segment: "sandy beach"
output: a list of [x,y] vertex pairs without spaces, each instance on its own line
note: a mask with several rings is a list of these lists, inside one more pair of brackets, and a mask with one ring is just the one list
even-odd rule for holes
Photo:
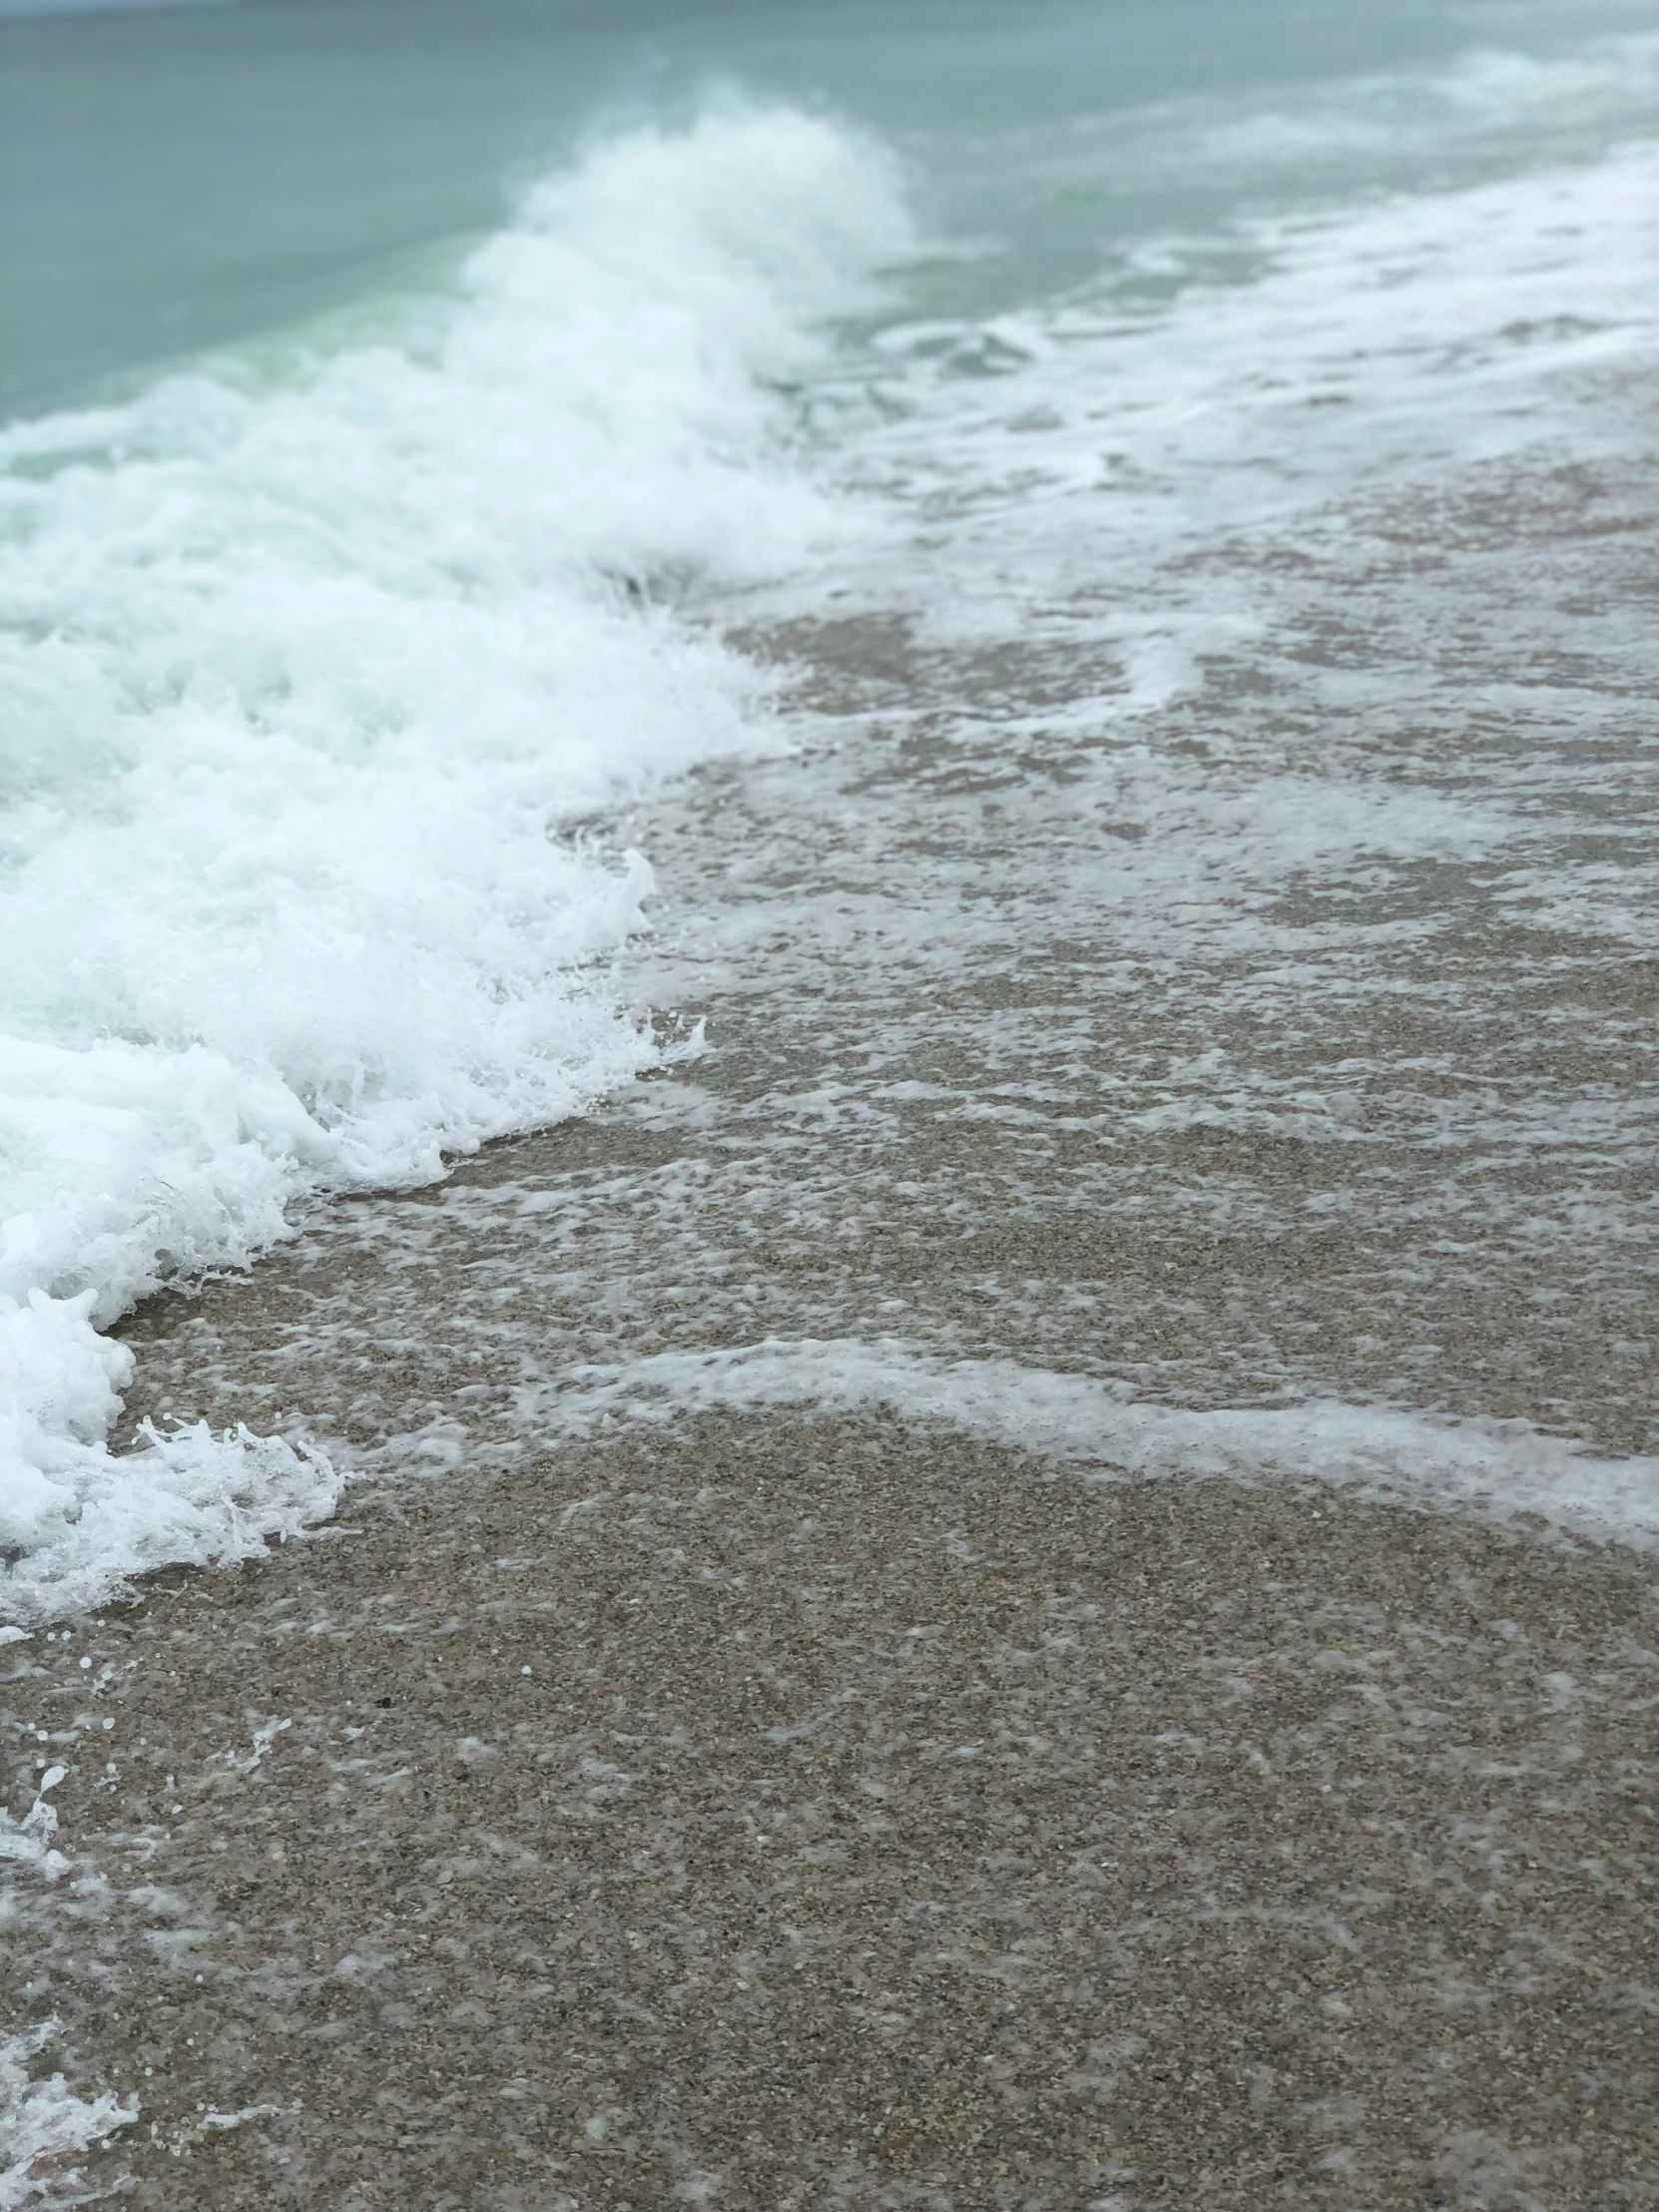
[[[1620,1553],[1566,1557],[1527,1540],[1318,1492],[1089,1484],[1020,1454],[916,1432],[895,1418],[703,1417],[403,1498],[360,1501],[356,1528],[227,1579],[184,1581],[70,1645],[110,1669],[117,1781],[87,1765],[57,1793],[76,1867],[6,1938],[58,2011],[86,2081],[142,2095],[144,2115],[89,2168],[139,2206],[885,2206],[1646,2204],[1654,2201],[1652,1574]],[[32,1654],[32,1709],[59,1726],[87,1703],[76,1661]]]
[[[1537,1234],[1524,1273],[1493,1238],[1447,1253],[1452,1186],[1518,1180],[1534,1222],[1582,1190],[1584,1158],[1508,1150],[1489,1107],[1497,1078],[1532,1051],[1527,1094],[1607,1073],[1612,1002],[1641,979],[1617,944],[1569,992],[1533,978],[1534,1024],[1465,1031],[1441,1086],[1423,1076],[1460,1018],[1440,995],[1344,993],[1340,937],[1296,1024],[1238,1016],[1258,1098],[1233,1117],[1171,1113],[1235,970],[1099,957],[1076,932],[1077,864],[1114,827],[1047,802],[1091,765],[1051,748],[992,786],[960,745],[885,718],[933,678],[890,623],[775,638],[819,721],[805,752],[692,777],[648,823],[672,890],[624,979],[670,1035],[706,1019],[705,1048],[589,1116],[464,1162],[440,1188],[335,1206],[257,1274],[140,1311],[144,1413],[307,1423],[359,1477],[336,1522],[236,1572],[159,1576],[135,1606],[7,1651],[18,1755],[60,1760],[61,1876],[37,1875],[5,1934],[14,2025],[55,2014],[76,2089],[139,2096],[143,2110],[86,2168],[135,2206],[643,2207],[1638,2206],[1659,2202],[1653,2019],[1655,1590],[1651,1551],[1555,1528],[1496,1475],[1484,1511],[1455,1505],[1429,1427],[1391,1455],[1238,1448],[1230,1475],[1126,1474],[1110,1405],[1283,1407],[1396,1392],[1405,1361],[1419,1405],[1567,1429],[1613,1456],[1641,1438],[1632,1278],[1583,1241]],[[1029,1450],[936,1398],[952,1362],[1022,1422],[1019,1372],[1094,1377],[1102,1445]],[[1488,988],[1494,954],[1469,877],[1400,873],[1376,899],[1466,930],[1465,989]],[[769,1340],[797,1363],[762,1397],[740,1355]],[[832,1351],[850,1341],[889,1348],[874,1381]],[[1008,695],[1042,676],[1000,657]]]

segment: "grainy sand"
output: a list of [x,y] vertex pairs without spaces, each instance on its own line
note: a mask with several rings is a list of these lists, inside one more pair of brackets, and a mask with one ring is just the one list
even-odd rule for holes
[[[1651,1557],[1300,1480],[1122,1482],[890,1409],[721,1408],[562,1432],[553,1417],[574,1364],[783,1338],[880,1338],[1095,1377],[1191,1406],[1369,1397],[1554,1425],[1616,1453],[1645,1441],[1651,1319],[1624,1234],[1644,1202],[1641,1161],[1562,1103],[1617,1099],[1639,1057],[1640,964],[1586,932],[1558,959],[1471,869],[1415,862],[1343,897],[1309,874],[1260,895],[1301,938],[1297,972],[1196,929],[1164,946],[1087,916],[1087,882],[1145,829],[1067,795],[1110,751],[962,744],[879,711],[930,681],[894,625],[850,625],[810,642],[818,707],[842,715],[841,751],[695,777],[648,825],[670,890],[659,944],[636,963],[641,1002],[708,1017],[712,1050],[592,1117],[467,1163],[442,1190],[338,1206],[257,1276],[136,1317],[148,1410],[311,1424],[362,1477],[336,1526],[234,1574],[161,1576],[136,1606],[7,1651],[16,1811],[41,1759],[64,1759],[60,1879],[21,1877],[3,1941],[10,2025],[56,2015],[71,2081],[139,2096],[142,2112],[87,2168],[131,2206],[472,2212],[818,2207],[1635,2208],[1659,2204],[1653,1717],[1659,1669]],[[1035,695],[1044,671],[1005,655],[975,683]],[[1171,759],[1200,739],[1179,705],[1151,733]],[[1546,1149],[1516,1133],[1534,1110],[1569,1132]],[[1489,734],[1446,770],[1490,773]]]
[[[1226,1485],[1093,1487],[1019,1454],[911,1432],[895,1418],[706,1417],[364,1505],[352,1534],[214,1582],[192,1577],[96,1627],[85,1648],[116,1668],[122,1781],[105,1790],[85,1768],[59,1794],[77,1861],[116,1889],[78,1929],[71,1901],[50,1980],[81,2065],[143,2098],[144,2118],[93,2170],[132,2173],[131,2204],[161,2207],[875,2206],[1645,2205],[1659,2201],[1652,1725],[1656,1664],[1651,1578],[1626,1557],[1576,1557],[1434,1517]],[[35,1699],[56,1720],[81,1700],[74,1664],[47,1658]],[[202,2111],[270,2107],[221,2132]],[[284,1723],[255,1766],[254,1729]]]

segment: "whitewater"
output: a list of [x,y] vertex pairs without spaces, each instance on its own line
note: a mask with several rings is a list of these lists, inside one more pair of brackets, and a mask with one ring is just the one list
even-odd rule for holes
[[[1569,861],[1537,825],[1584,784],[1558,733],[1594,738],[1607,702],[1563,682],[1553,732],[1465,758],[1454,790],[1426,745],[1383,781],[1342,766],[1357,717],[1451,727],[1468,699],[1515,704],[1496,662],[1382,698],[1352,672],[1297,708],[1331,734],[1294,762],[1275,736],[1204,734],[1225,774],[1135,737],[1138,721],[1203,699],[1211,667],[1364,606],[1379,630],[1410,618],[1410,581],[1376,599],[1354,515],[1392,498],[1415,529],[1459,472],[1603,463],[1629,435],[1622,391],[1653,359],[1656,154],[1642,123],[1659,72],[1659,41],[1636,33],[1538,60],[1481,46],[1441,67],[1223,99],[1210,95],[932,147],[950,190],[874,133],[794,106],[717,96],[682,123],[613,129],[533,184],[448,282],[184,366],[127,399],[0,428],[0,1554],[13,1621],[96,1603],[151,1565],[242,1557],[329,1512],[346,1474],[302,1433],[144,1422],[134,1448],[112,1451],[135,1357],[110,1329],[153,1293],[240,1268],[294,1234],[327,1195],[423,1185],[490,1140],[554,1123],[699,1047],[697,1024],[645,1011],[614,958],[646,925],[653,867],[613,827],[628,800],[699,763],[790,749],[816,726],[723,631],[836,616],[901,620],[937,656],[1042,646],[1055,665],[1025,704],[917,682],[883,727],[943,719],[989,777],[1033,745],[1080,746],[1086,805],[1134,818],[1111,861],[1078,873],[1076,927],[1157,962],[1298,957],[1270,910],[1287,884],[1323,870],[1351,901],[1379,870],[1501,864],[1506,907],[1565,935],[1582,924],[1648,942],[1652,863]],[[1025,267],[1054,210],[1090,196],[1105,225],[1086,264]],[[1582,609],[1564,656],[1592,641],[1627,689],[1647,650],[1625,609]],[[1151,1109],[1147,1129],[1276,1117],[1246,1086]],[[1608,1160],[1647,1142],[1630,1098],[1598,1112]],[[804,905],[778,987],[813,989],[787,962],[826,943]],[[1270,666],[1288,702],[1308,665],[1299,645]],[[1328,578],[1297,603],[1285,579],[1313,561]]]
[[228,358],[167,377],[127,405],[53,415],[0,432],[0,679],[6,700],[0,855],[0,1548],[15,1564],[5,1603],[87,1603],[158,1560],[231,1558],[328,1508],[338,1479],[322,1454],[197,1423],[113,1458],[106,1441],[134,1363],[108,1326],[156,1288],[247,1264],[322,1192],[430,1180],[449,1156],[569,1113],[683,1044],[616,1002],[584,970],[640,926],[653,875],[642,855],[597,845],[581,820],[642,781],[762,740],[757,672],[673,611],[681,587],[772,575],[868,522],[816,487],[798,460],[785,386],[824,353],[826,320],[865,303],[872,275],[914,240],[896,163],[853,135],[798,113],[721,105],[678,133],[647,129],[612,139],[526,194],[514,222],[470,257],[450,297],[386,307],[383,330],[315,357]]

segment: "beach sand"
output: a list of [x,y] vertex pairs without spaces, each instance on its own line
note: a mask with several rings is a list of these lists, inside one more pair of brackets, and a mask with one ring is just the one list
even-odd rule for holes
[[[117,1669],[119,1783],[85,1769],[58,1793],[77,1867],[112,1886],[57,1929],[49,1989],[82,2068],[143,2101],[140,2124],[92,2163],[140,2206],[1082,2205],[1636,2204],[1655,2201],[1651,1575],[1617,1552],[1574,1558],[1440,1517],[1227,1484],[1091,1486],[1017,1452],[915,1433],[899,1419],[709,1416],[528,1462],[518,1474],[361,1503],[347,1533],[225,1578],[180,1577],[72,1646]],[[78,1700],[74,1663],[50,1658],[31,1686],[54,1719]]]
[[[1394,1495],[1307,1471],[1127,1480],[1108,1449],[1057,1456],[899,1402],[683,1404],[624,1386],[641,1362],[757,1345],[887,1345],[903,1361],[1089,1377],[1122,1399],[1195,1408],[1381,1402],[1538,1424],[1618,1454],[1645,1441],[1642,1286],[1617,1240],[1582,1232],[1639,1197],[1641,1169],[1596,1124],[1546,1148],[1517,1139],[1515,1116],[1616,1092],[1635,1053],[1640,966],[1588,930],[1555,962],[1471,866],[1412,859],[1343,899],[1319,880],[1206,890],[1194,850],[1165,855],[1201,920],[1168,940],[1087,914],[1107,854],[1146,855],[1136,808],[1076,804],[1121,741],[962,739],[900,708],[946,680],[892,622],[775,634],[819,720],[803,753],[694,775],[636,824],[664,878],[657,939],[632,957],[625,985],[680,1040],[706,1016],[706,1047],[587,1118],[480,1154],[438,1189],[337,1204],[257,1274],[137,1314],[144,1413],[309,1425],[359,1477],[334,1525],[231,1573],[170,1573],[58,1643],[9,1648],[16,1776],[60,1756],[63,1875],[26,1884],[4,1940],[13,2026],[55,2015],[73,2085],[139,2097],[139,2118],[86,2165],[135,2208],[885,2207],[1658,2205],[1652,1553],[1439,1506],[1430,1465],[1392,1464]],[[1226,797],[1236,772],[1180,701],[1130,735]],[[982,699],[1038,697],[1056,662],[1003,650],[948,680]],[[1240,949],[1238,913],[1302,932],[1296,956]],[[1232,728],[1269,727],[1241,680]],[[1484,772],[1473,740],[1444,782]]]

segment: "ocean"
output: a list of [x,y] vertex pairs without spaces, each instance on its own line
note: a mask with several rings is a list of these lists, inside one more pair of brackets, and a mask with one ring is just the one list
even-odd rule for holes
[[[1613,1337],[1637,1359],[1648,1332],[1628,1297],[1652,1138],[1639,1035],[1621,1010],[1562,1025],[1528,991],[1652,955],[1651,428],[1659,315],[1659,14],[1614,0],[1337,6],[1314,0],[947,0],[753,6],[247,2],[172,8],[9,7],[0,129],[0,1599],[18,1624],[105,1596],[142,1567],[234,1555],[328,1509],[343,1477],[325,1438],[190,1419],[111,1450],[136,1356],[115,1328],[141,1301],[259,1261],[345,1193],[418,1188],[492,1140],[551,1125],[703,1050],[694,979],[672,1014],[632,998],[619,962],[676,890],[662,854],[616,826],[688,772],[811,754],[834,717],[835,625],[864,676],[879,638],[907,640],[906,694],[857,709],[894,758],[939,745],[938,822],[1000,810],[1010,851],[1056,818],[1098,825],[1047,935],[1174,997],[1158,1126],[1362,1136],[1365,1049],[1340,1049],[1385,998],[1438,1006],[1450,1030],[1560,1045],[1550,1070],[1411,1062],[1410,1150],[1472,1083],[1494,1143],[1580,1164],[1557,1206],[1462,1186],[1423,1256],[1480,1246],[1523,1272],[1543,1247],[1610,1269]],[[1650,1464],[1574,1456],[1644,1442],[1636,1390],[1611,1425],[1558,1395],[1526,1429],[1526,1450],[1627,1502]],[[894,972],[932,956],[959,862],[893,847],[876,857]],[[1423,1384],[1393,1345],[1364,1378],[1263,1368],[1274,1391],[1457,1417],[1508,1413]],[[1308,1041],[1315,1073],[1263,1075],[1204,1027],[1221,1005]],[[803,892],[776,980],[798,1012],[836,925]],[[980,1074],[985,1115],[1054,1114],[1063,1098]],[[792,686],[778,640],[818,638],[819,688]],[[825,834],[858,843],[858,807],[837,801]],[[972,1352],[957,1325],[903,1359]]]

